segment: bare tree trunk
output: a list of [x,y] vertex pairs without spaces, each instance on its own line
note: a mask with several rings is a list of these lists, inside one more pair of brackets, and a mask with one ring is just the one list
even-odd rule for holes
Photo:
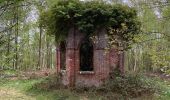
[[[10,61],[9,63],[10,57],[9,59],[10,51],[10,43],[11,39],[10,41],[11,37],[12,30],[10,29],[8,32],[8,37],[7,50],[7,55],[6,53],[7,58],[7,62],[6,62],[9,67],[10,65]],[[10,24],[11,24],[11,23],[10,22]]]
[[45,67],[49,68],[49,62],[50,64],[49,59],[50,61],[49,56],[49,45],[48,41],[46,41],[47,43],[47,53],[46,57],[47,61],[47,66]]
[[45,58],[46,56],[45,51],[42,56],[42,65],[41,69],[45,68],[46,64],[46,59]]
[[47,46],[47,56],[46,54],[47,63],[46,67],[49,68],[50,68],[50,59],[51,61],[50,57],[51,59],[50,54],[50,44],[48,39],[48,35],[46,38]]
[[42,42],[42,25],[40,25],[39,28],[39,51],[38,64],[37,69],[40,69],[42,65],[41,57],[42,55],[41,56],[42,52],[41,54],[42,48],[42,44],[41,46]]
[[133,57],[134,55],[134,67],[133,71],[136,72],[137,68],[137,47],[135,47],[133,51],[134,53]]
[[[14,20],[15,22],[13,23],[16,23],[15,32],[15,66],[14,64],[15,68],[13,69],[18,69],[18,32],[19,30],[18,29],[19,25],[18,20],[19,20],[18,16],[19,18],[18,13],[18,7],[15,7],[16,11],[14,17],[15,15]],[[16,4],[16,6],[17,6],[17,5]]]
[[53,61],[52,52],[52,45],[50,45],[50,69],[52,69],[52,64],[53,66],[52,62],[53,64],[52,59]]

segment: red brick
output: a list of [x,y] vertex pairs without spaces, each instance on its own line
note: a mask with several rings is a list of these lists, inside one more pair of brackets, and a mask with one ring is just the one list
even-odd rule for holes
[[[118,51],[115,49],[114,48],[110,50],[107,54],[105,49],[107,45],[107,41],[108,41],[106,37],[106,31],[104,30],[98,31],[97,36],[98,42],[94,44],[93,63],[94,70],[92,71],[95,73],[80,74],[80,70],[79,49],[81,42],[84,36],[85,35],[77,30],[73,30],[75,29],[73,27],[69,32],[67,40],[66,55],[66,70],[63,74],[62,79],[63,84],[71,87],[74,86],[100,86],[103,82],[109,78],[109,73],[114,70],[114,68],[118,66],[123,73],[124,69],[124,54],[118,54]],[[59,49],[56,50],[57,60],[57,72],[61,72],[60,69],[60,53]]]

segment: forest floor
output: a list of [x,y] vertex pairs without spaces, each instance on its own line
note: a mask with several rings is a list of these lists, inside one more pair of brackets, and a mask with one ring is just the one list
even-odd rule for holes
[[[102,93],[98,94],[87,92],[78,93],[69,89],[58,89],[44,90],[36,88],[33,88],[37,86],[35,84],[39,83],[44,80],[46,79],[44,78],[49,73],[41,73],[41,74],[43,77],[35,78],[35,72],[34,75],[29,77],[29,78],[21,76],[16,77],[15,73],[16,74],[19,72],[15,72],[7,71],[7,76],[11,76],[6,78],[1,77],[0,80],[0,100],[170,100],[170,80],[168,79],[159,79],[160,83],[165,89],[163,94],[155,94],[151,96],[144,96],[136,98],[125,98],[117,94]],[[110,97],[108,96],[113,95]],[[15,77],[12,77],[13,76]]]

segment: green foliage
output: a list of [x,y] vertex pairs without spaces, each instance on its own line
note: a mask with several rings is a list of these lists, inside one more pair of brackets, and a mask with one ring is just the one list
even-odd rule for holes
[[154,72],[169,73],[167,72],[170,68],[169,69],[170,63],[170,58],[169,51],[170,51],[169,47],[169,43],[168,41],[163,34],[159,33],[150,33],[146,34],[140,34],[140,36],[138,38],[138,43],[133,45],[133,48],[127,51],[126,55],[126,63],[128,70],[128,71],[132,71],[149,72]]
[[118,76],[113,79],[108,81],[104,86],[104,88],[109,90],[110,91],[119,93],[125,96],[137,97],[140,96],[147,94],[150,94],[151,95],[157,91],[155,90],[159,90],[158,89],[155,84],[155,81],[147,79],[147,78],[140,75],[128,74],[124,75],[126,76]]
[[168,7],[164,7],[162,16],[164,17],[164,21],[163,19],[161,23],[162,33],[164,33],[167,37],[167,39],[170,43],[170,28],[169,30],[170,24],[170,6],[166,6]]
[[[123,29],[123,32],[114,33],[116,34],[121,37],[122,37],[122,40],[130,41],[133,37],[134,35],[139,33],[140,28],[140,24],[138,20],[137,19],[137,15],[136,10],[127,6],[119,5],[114,5],[101,1],[87,1],[87,2],[76,0],[70,0],[62,1],[64,0],[59,0],[58,3],[46,11],[41,14],[40,22],[44,27],[49,34],[53,34],[57,36],[57,41],[59,41],[64,38],[67,34],[70,28],[74,27],[76,28],[87,35],[92,35],[97,29],[102,28],[106,28],[107,30],[112,29],[119,30],[119,31]],[[126,29],[123,27],[126,26]]]
[[[13,80],[7,79],[0,79],[0,89],[2,93],[0,91],[0,94],[2,94],[4,90],[8,91],[9,95],[7,96],[3,95],[0,97],[7,97],[4,99],[11,99],[19,97],[21,98],[23,96],[19,96],[16,94],[23,94],[27,96],[28,96],[29,100],[34,100],[34,98],[37,100],[66,100],[64,99],[73,100],[78,100],[86,98],[86,99],[95,100],[112,100],[113,98],[117,100],[132,99],[138,100],[157,100],[156,97],[159,100],[169,100],[170,96],[170,89],[169,85],[170,83],[169,81],[157,80],[153,80],[149,78],[144,76],[131,74],[124,77],[124,78],[118,74],[115,75],[119,75],[113,80],[108,81],[107,84],[102,87],[94,88],[79,88],[79,90],[74,91],[71,89],[67,89],[59,88],[59,85],[55,84],[60,81],[57,80],[60,78],[54,75],[45,78],[31,79],[22,80],[18,79]],[[145,95],[140,97],[140,92],[137,91],[143,91],[141,88],[137,87],[133,88],[134,84],[141,84],[143,88],[144,87],[147,85],[145,85],[142,83],[146,83],[151,85],[148,85],[147,86],[151,86],[150,87],[150,89],[153,87],[157,87],[159,84],[161,87],[161,92],[156,93],[153,95],[149,95],[150,90],[148,91],[144,93]],[[128,89],[126,87],[119,86],[121,85],[125,84],[129,84],[128,87],[129,90],[131,86],[132,87],[132,91],[136,91],[138,92],[134,94],[129,94],[134,92],[130,92],[126,93],[128,91],[123,91]],[[117,86],[121,87],[122,92],[118,92],[121,91],[115,88],[115,87],[119,87]],[[139,92],[139,96],[136,98],[131,98],[137,96]],[[54,86],[54,88],[50,88],[50,86]],[[141,86],[141,85],[134,85],[137,86]],[[113,88],[117,90],[112,90]],[[111,86],[116,86],[114,87],[113,87]]]
[[[115,79],[110,79],[107,81],[101,86],[96,88],[97,87],[90,87],[92,88],[84,87],[76,87],[75,90],[76,92],[81,93],[87,92],[92,93],[103,93],[108,94],[110,93],[109,97],[114,97],[113,93],[119,95],[119,97],[128,98],[135,98],[148,95],[151,96],[155,94],[153,93],[158,93],[163,90],[161,90],[161,86],[159,84],[156,79],[152,79],[142,75],[138,74],[127,74],[123,76],[120,73],[119,75],[119,71],[117,71],[113,74],[113,78]],[[116,75],[118,76],[115,76]]]
[[[54,37],[50,37],[46,34],[42,34],[40,39],[39,28],[39,23],[37,23],[37,17],[39,16],[39,12],[41,12],[41,9],[44,9],[44,7],[48,7],[43,2],[45,1],[35,0],[0,0],[0,10],[2,11],[0,14],[1,19],[0,20],[1,25],[0,30],[0,69],[9,69],[26,70],[30,70],[28,69],[34,70],[38,68],[39,67],[43,68],[46,67],[51,67],[51,69],[54,65],[55,57],[54,53],[55,53],[54,49],[55,47],[53,44],[55,41]],[[44,59],[40,67],[38,63],[39,60],[40,59]],[[40,54],[45,56],[39,56]],[[32,14],[35,12],[37,14]],[[41,46],[41,50],[39,49]],[[48,63],[51,62],[50,64]]]
[[[138,1],[130,0],[131,1],[136,4],[134,4],[134,6],[137,7],[140,21],[141,19],[141,29],[143,33],[136,37],[135,40],[138,43],[131,45],[132,49],[128,51],[127,51],[125,60],[128,71],[129,70],[137,72],[137,71],[152,72],[163,72],[168,73],[168,69],[170,69],[170,55],[169,51],[170,51],[169,47],[170,41],[169,43],[170,35],[170,21],[169,23],[170,16],[169,18],[170,13],[170,9],[169,5],[165,2],[158,0],[146,0],[148,1],[142,0]],[[159,5],[154,5],[157,3]],[[163,5],[168,5],[166,6],[161,6]]]
[[45,78],[44,79],[44,80],[35,84],[32,88],[35,89],[49,90],[50,90],[54,89],[52,90],[57,89],[63,88],[63,86],[61,82],[61,76],[56,74],[52,75],[51,75]]
[[141,27],[142,25],[142,31],[147,33],[148,32],[152,32],[153,30],[153,32],[157,31],[155,32],[159,31],[159,21],[153,9],[152,9],[145,5],[141,6],[143,7],[143,10],[141,12],[142,16],[139,16],[140,19],[142,24]]

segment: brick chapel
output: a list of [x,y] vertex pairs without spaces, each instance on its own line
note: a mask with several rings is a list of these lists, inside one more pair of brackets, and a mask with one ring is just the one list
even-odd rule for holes
[[73,29],[70,29],[67,37],[65,41],[60,42],[60,43],[57,47],[57,51],[56,55],[57,57],[57,72],[62,74],[62,83],[67,86],[94,86],[98,87],[99,86],[105,81],[109,78],[110,73],[117,67],[123,72],[124,64],[124,54],[122,53],[118,53],[118,51],[115,47],[106,52],[107,42],[108,44],[107,32],[105,29],[101,29],[96,31],[96,36],[95,40],[90,38],[86,36],[75,28],[71,28]]

